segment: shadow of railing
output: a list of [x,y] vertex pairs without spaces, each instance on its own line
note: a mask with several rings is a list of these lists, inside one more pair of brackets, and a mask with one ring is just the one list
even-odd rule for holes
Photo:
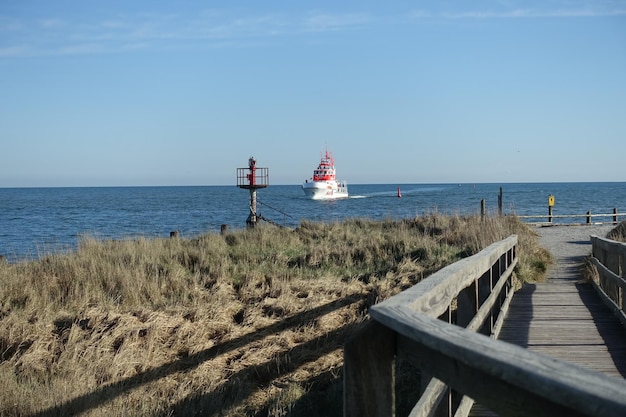
[[626,318],[624,296],[626,284],[626,243],[591,235],[591,241],[592,251],[591,264],[597,275],[585,287],[587,291],[582,291],[583,285],[579,288],[582,300],[588,308],[593,317],[597,329],[604,342],[616,368],[622,376],[626,378],[626,334],[623,330],[626,325]]
[[[351,294],[342,298],[304,312],[299,313],[245,335],[177,360],[162,365],[128,378],[123,379],[55,406],[33,413],[28,417],[69,416],[76,415],[96,408],[134,389],[176,373],[193,370],[205,362],[227,352],[242,348],[275,333],[312,323],[320,317],[355,303],[365,301],[365,295]],[[350,324],[279,353],[267,362],[247,368],[234,375],[213,392],[190,397],[174,405],[171,415],[194,415],[193,408],[199,404],[209,404],[216,398],[217,392],[232,388],[237,381],[260,372],[266,372],[262,380],[266,383],[288,370],[314,360],[333,350],[340,348],[353,331],[357,329],[360,324]],[[271,370],[270,363],[275,364],[278,359],[285,363],[289,357],[305,351],[315,349],[315,355],[292,363],[283,370]],[[338,338],[335,343],[325,343],[332,337]],[[221,407],[234,406],[221,402]],[[247,395],[239,395],[238,398],[245,398]],[[207,414],[206,408],[202,413]]]
[[532,299],[535,292],[537,284],[533,283],[525,283],[521,289],[516,292],[509,307],[509,310],[499,337],[499,339],[522,347],[527,348],[529,344],[530,325],[534,314]]
[[[359,325],[355,323],[347,325],[301,344],[293,348],[282,351],[265,362],[247,367],[229,376],[228,380],[208,392],[195,395],[188,397],[171,407],[168,415],[177,416],[211,415],[221,410],[227,410],[243,402],[256,391],[266,389],[277,378],[283,374],[290,373],[304,365],[313,361],[342,347],[347,337],[354,332]],[[325,342],[328,340],[341,340],[339,344]],[[245,385],[244,381],[254,381],[254,386]],[[310,352],[315,352],[315,355],[306,355]],[[339,403],[337,408],[341,408]]]
[[623,326],[618,319],[613,313],[602,301],[598,295],[594,290],[591,284],[579,283],[577,286],[580,298],[589,311],[598,332],[601,337],[608,352],[615,365],[615,369],[626,379],[626,333]]

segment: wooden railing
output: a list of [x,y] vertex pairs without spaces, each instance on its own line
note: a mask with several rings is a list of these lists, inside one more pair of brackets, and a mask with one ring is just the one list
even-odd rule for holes
[[[612,378],[496,340],[513,293],[512,274],[517,261],[517,236],[513,236],[493,244],[477,254],[444,268],[413,287],[370,308],[371,320],[362,332],[346,344],[344,352],[344,416],[394,416],[396,407],[395,388],[395,362],[399,356],[420,368],[422,377],[421,396],[409,416],[431,416],[443,410],[446,415],[467,416],[474,400],[502,415],[552,416],[557,415],[579,416],[584,415],[626,416],[626,382]],[[455,391],[450,395],[448,387]]]
[[595,236],[591,236],[592,246],[593,263],[597,269],[598,275],[593,280],[593,284],[602,299],[613,311],[621,320],[622,324],[626,326],[626,313],[625,315],[626,303],[625,295],[626,287],[626,243],[616,241]]
[[[612,224],[617,225],[619,221],[619,217],[625,217],[626,213],[619,213],[615,207],[612,213],[602,214],[594,214],[590,211],[587,211],[586,214],[559,214],[537,215],[518,215],[517,217],[530,223],[539,225],[546,224],[553,224],[553,220],[558,219],[585,219],[585,224]],[[547,219],[544,221],[529,221],[532,220],[536,220],[538,219]],[[604,219],[599,221],[596,219]],[[580,224],[581,222],[575,223]]]

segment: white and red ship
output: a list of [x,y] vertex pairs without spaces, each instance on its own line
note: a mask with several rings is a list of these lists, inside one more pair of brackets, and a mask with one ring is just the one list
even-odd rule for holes
[[317,168],[314,170],[312,178],[307,179],[302,185],[303,192],[310,198],[316,200],[325,200],[345,198],[349,197],[348,192],[347,183],[336,180],[336,172],[334,164],[334,159],[331,153],[326,149],[325,154],[322,155],[321,160]]

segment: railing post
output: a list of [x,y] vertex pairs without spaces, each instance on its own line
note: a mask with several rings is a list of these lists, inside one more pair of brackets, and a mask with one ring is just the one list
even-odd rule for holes
[[481,202],[481,219],[484,219],[486,214],[486,203],[485,199],[482,199]]
[[586,222],[587,224],[591,224],[591,211],[587,211],[586,216]]
[[344,351],[344,417],[369,416],[395,416],[395,366],[396,336],[394,332],[372,319],[356,336],[345,344]]
[[[437,408],[435,413],[435,417],[452,417],[452,406],[453,398],[452,391],[449,387],[446,389],[446,393],[444,397]],[[446,311],[439,317],[439,320],[446,322],[453,325],[453,318],[452,311],[449,306]]]
[[614,207],[613,212],[613,224],[616,225],[618,224],[617,215],[618,212],[616,207],[615,209]]
[[552,223],[552,206],[549,206],[548,209],[548,222],[551,223]]

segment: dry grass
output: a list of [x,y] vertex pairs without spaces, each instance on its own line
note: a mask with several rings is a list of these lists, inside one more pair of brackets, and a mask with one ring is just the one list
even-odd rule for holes
[[607,238],[610,239],[622,242],[626,242],[626,221],[622,221],[613,229],[607,234]]
[[233,416],[341,415],[342,345],[363,324],[369,306],[419,282],[423,277],[512,233],[519,234],[521,263],[516,274],[523,280],[534,280],[544,270],[549,255],[538,247],[535,234],[515,217],[488,218],[433,215],[402,221],[349,220],[342,223],[323,224],[304,222],[294,232],[269,226],[233,232],[225,236],[210,234],[194,239],[171,239],[104,241],[84,238],[75,253],[49,255],[37,261],[12,264],[0,261],[0,378],[3,382],[0,398],[0,416],[54,416],[59,415],[124,416],[208,415]]

